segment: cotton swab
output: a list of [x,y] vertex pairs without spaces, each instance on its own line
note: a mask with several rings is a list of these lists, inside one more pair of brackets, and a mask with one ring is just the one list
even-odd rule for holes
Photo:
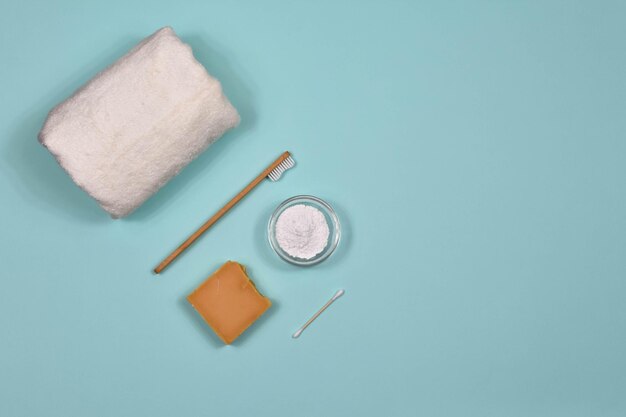
[[325,305],[321,308],[301,327],[292,335],[292,338],[298,338],[306,328],[326,310],[331,304],[345,293],[345,289],[339,289],[333,296]]

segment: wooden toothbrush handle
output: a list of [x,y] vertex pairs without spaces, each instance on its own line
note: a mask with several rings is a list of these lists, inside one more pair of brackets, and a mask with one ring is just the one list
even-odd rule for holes
[[224,206],[210,218],[198,229],[190,236],[176,249],[161,262],[153,271],[158,274],[162,271],[214,224],[227,212],[240,201],[254,188],[266,178],[272,170],[273,170],[281,163],[290,156],[290,152],[285,152],[269,166],[242,190]]

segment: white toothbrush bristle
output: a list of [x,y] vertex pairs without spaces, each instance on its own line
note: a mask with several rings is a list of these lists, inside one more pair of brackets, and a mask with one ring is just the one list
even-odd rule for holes
[[290,156],[289,156],[284,160],[275,168],[268,174],[268,178],[272,181],[278,181],[284,172],[289,169],[295,166],[295,160]]

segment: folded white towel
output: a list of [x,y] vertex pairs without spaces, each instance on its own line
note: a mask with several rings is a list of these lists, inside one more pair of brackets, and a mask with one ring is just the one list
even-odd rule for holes
[[225,132],[239,123],[239,115],[223,93],[219,82],[208,74],[204,67],[194,58],[190,47],[179,39],[171,28],[165,27],[145,39],[124,56],[84,85],[69,98],[52,109],[39,135],[40,142],[49,150],[77,184],[96,200],[114,218],[127,216]]

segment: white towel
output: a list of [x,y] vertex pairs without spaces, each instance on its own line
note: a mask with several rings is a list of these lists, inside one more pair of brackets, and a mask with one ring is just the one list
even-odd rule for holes
[[76,183],[98,202],[114,218],[124,217],[133,211],[225,132],[239,123],[239,115],[223,93],[220,85],[193,56],[190,46],[182,42],[170,27],[165,27],[145,39],[124,56],[84,85],[69,98],[52,109],[39,135],[39,140],[55,157]]

